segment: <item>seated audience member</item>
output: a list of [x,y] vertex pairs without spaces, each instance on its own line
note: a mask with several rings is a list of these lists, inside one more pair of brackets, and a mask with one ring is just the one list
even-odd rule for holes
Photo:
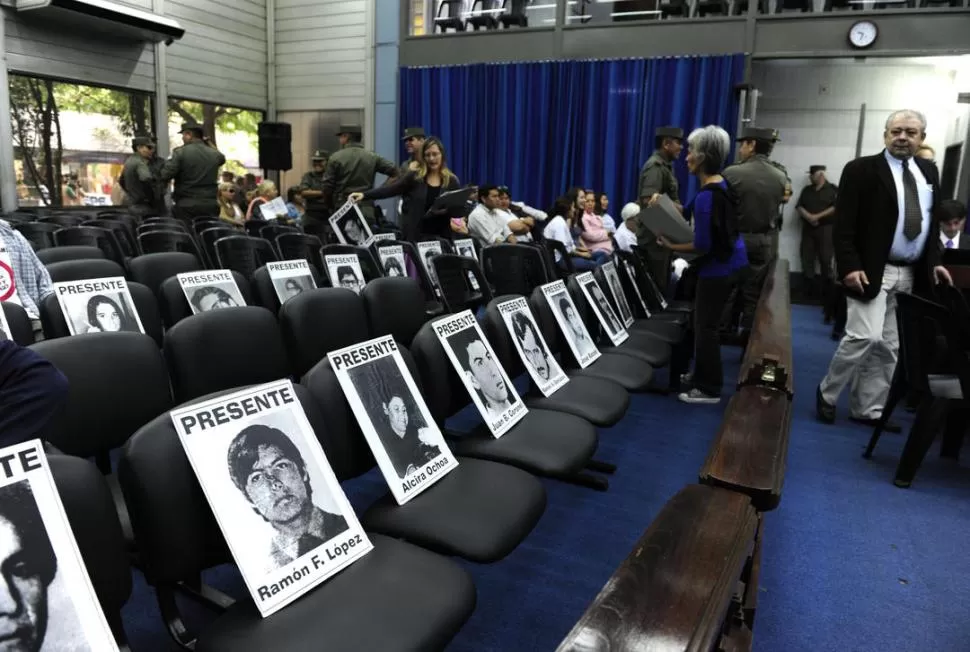
[[595,197],[594,193],[586,192],[586,209],[582,215],[581,222],[582,233],[581,238],[590,251],[603,251],[608,257],[613,251],[613,244],[610,235],[605,228],[601,217],[594,212],[595,204]]
[[[635,231],[636,225],[636,218],[640,211],[640,207],[638,203],[634,202],[629,202],[623,208],[621,212],[621,224],[616,230],[614,238],[618,247],[623,251],[632,252],[637,240]],[[633,229],[629,228],[632,223]]]
[[[505,212],[511,229],[519,242],[533,242],[532,232],[535,228],[536,222],[544,222],[548,217],[546,213],[531,207],[522,202],[512,202],[509,189],[505,186],[499,186],[499,209]],[[516,226],[515,222],[521,223]]]
[[701,187],[691,204],[695,228],[694,242],[675,245],[662,236],[657,240],[663,246],[676,252],[696,252],[703,254],[692,262],[697,268],[697,283],[694,313],[695,361],[692,379],[693,388],[677,397],[683,402],[693,404],[715,404],[719,402],[723,383],[723,375],[718,328],[726,299],[737,284],[740,272],[748,263],[744,243],[739,232],[738,202],[736,196],[721,174],[731,150],[731,138],[721,127],[710,125],[693,131],[688,137],[687,168],[697,177]]
[[286,205],[288,213],[288,218],[298,225],[301,224],[305,211],[305,200],[302,195],[302,190],[301,186],[293,186],[288,189]]
[[364,193],[353,193],[350,198],[354,201],[382,199],[400,195],[404,198],[400,225],[405,240],[415,241],[422,235],[449,237],[453,231],[450,221],[455,215],[443,210],[430,211],[441,194],[456,190],[461,187],[459,179],[447,166],[444,146],[439,139],[432,137],[423,141],[420,157],[408,165],[406,173],[381,187],[371,189]]
[[219,220],[235,225],[242,225],[245,221],[245,214],[236,202],[235,197],[238,191],[234,183],[222,182],[218,188],[218,201],[220,208]]
[[961,202],[957,200],[942,200],[935,210],[934,215],[940,226],[940,244],[943,249],[970,249],[970,238],[962,238],[967,218],[967,207]]
[[461,236],[469,236],[468,219],[464,217],[459,218],[452,218],[450,222],[450,229],[452,233],[452,237]]
[[32,247],[20,232],[12,229],[6,221],[0,220],[0,240],[6,248],[9,255],[13,273],[13,283],[17,293],[8,300],[21,305],[31,320],[35,339],[39,341],[44,339],[40,323],[38,307],[44,298],[53,293],[52,281],[46,268],[37,257]]
[[574,220],[575,210],[575,203],[565,196],[557,199],[552,211],[553,217],[546,223],[543,234],[544,239],[552,239],[561,242],[569,253],[574,267],[581,271],[590,270],[601,264],[608,258],[608,254],[602,251],[591,252],[584,247],[576,245],[570,231],[570,223]]
[[606,193],[596,194],[595,207],[595,212],[601,217],[605,229],[611,234],[615,234],[618,230],[614,220],[608,212],[609,203],[609,199]]
[[8,446],[44,435],[44,430],[67,400],[68,382],[64,375],[48,361],[31,350],[20,346],[9,340],[2,340],[0,344],[0,446]]
[[485,246],[497,243],[516,243],[517,239],[512,230],[512,226],[522,229],[523,225],[517,220],[509,221],[504,211],[499,208],[499,195],[498,186],[487,184],[478,188],[479,203],[470,213],[468,219],[468,228],[471,235],[481,244]]
[[[249,202],[245,217],[246,221],[266,219],[259,207],[270,202],[279,196],[278,190],[274,182],[269,180],[265,180],[257,185],[255,189],[246,194]],[[276,219],[287,219],[287,213],[277,214]]]

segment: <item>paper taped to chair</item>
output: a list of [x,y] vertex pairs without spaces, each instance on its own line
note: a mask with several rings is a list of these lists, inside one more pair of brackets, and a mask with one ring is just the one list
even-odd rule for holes
[[600,357],[601,353],[596,346],[581,317],[564,282],[560,280],[541,286],[543,294],[552,313],[576,361],[581,368],[586,368]]
[[592,272],[585,272],[575,277],[588,303],[613,345],[618,346],[628,339],[629,335],[603,293]]
[[364,245],[369,247],[374,243],[382,241],[392,241],[398,239],[394,233],[374,233],[371,237]]
[[406,270],[406,266],[403,248],[401,245],[387,245],[378,247],[378,255],[383,271],[385,277],[402,277],[407,275]]
[[207,270],[203,271],[181,273],[176,276],[193,314],[193,315],[214,310],[242,306],[246,304],[234,276],[230,270]]
[[356,204],[348,200],[345,204],[330,216],[329,223],[340,244],[363,246],[372,239],[373,235],[367,222]]
[[522,361],[532,380],[544,396],[548,397],[568,382],[568,378],[551,353],[535,321],[525,297],[517,298],[498,304],[497,308],[502,316],[510,337]]
[[289,380],[282,380],[246,389],[171,411],[171,417],[191,464],[236,563],[262,617],[268,616],[300,597],[371,550],[372,545],[360,525],[326,457]]
[[21,306],[21,301],[17,289],[17,283],[12,262],[10,253],[5,244],[2,238],[0,238],[0,302],[10,302]]
[[279,301],[282,305],[287,300],[307,290],[315,289],[316,285],[308,261],[304,259],[281,261],[271,261],[266,264],[267,271]]
[[629,281],[634,290],[635,295],[644,313],[648,319],[652,317],[652,314],[647,305],[642,295],[635,270],[631,264],[627,260],[621,259],[621,263]]
[[607,285],[613,298],[621,319],[625,327],[628,328],[634,323],[634,316],[622,288],[619,276],[614,261],[610,260],[602,265],[601,269]]
[[126,280],[122,277],[110,277],[105,278],[53,283],[53,289],[71,335],[98,332],[145,332],[131,296]]
[[13,340],[13,337],[6,315],[5,311],[0,305],[0,341],[9,339]]
[[358,256],[353,253],[348,255],[324,255],[324,261],[332,286],[351,290],[358,295],[366,283]]
[[[477,254],[475,247],[474,242],[471,238],[454,239],[453,244],[456,254],[462,256],[478,261]],[[467,277],[470,289],[474,292],[480,292],[480,286],[473,273],[468,272]]]
[[497,438],[504,434],[526,415],[527,409],[483,334],[475,317],[470,310],[435,321],[432,326],[448,357],[493,436]]
[[392,336],[385,336],[328,353],[328,357],[353,413],[398,504],[404,504],[431,486],[457,467],[458,462],[448,447],[409,371]]
[[3,474],[0,484],[0,563],[4,577],[4,606],[0,621],[0,643],[5,650],[68,650],[80,652],[118,651],[118,647],[100,605],[75,539],[40,440],[34,440],[0,449]]
[[435,239],[431,241],[419,241],[416,243],[418,254],[431,282],[433,286],[437,288],[439,284],[436,272],[430,258],[443,253],[441,243]]
[[645,207],[640,214],[640,218],[648,229],[656,236],[663,235],[674,244],[680,244],[691,242],[694,236],[691,226],[683,217],[669,197],[665,195],[661,195],[653,206]]

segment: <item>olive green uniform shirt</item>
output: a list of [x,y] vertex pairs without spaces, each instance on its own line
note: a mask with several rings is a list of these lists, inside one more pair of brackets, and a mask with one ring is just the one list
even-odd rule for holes
[[[337,208],[345,203],[350,194],[357,192],[363,193],[373,188],[375,176],[379,173],[395,178],[398,174],[398,167],[393,163],[373,152],[365,149],[360,142],[351,142],[330,157],[323,180],[323,199],[325,204],[332,208]],[[372,207],[363,201],[360,208],[364,214],[373,214]]]
[[[655,151],[647,160],[640,172],[638,196],[642,207],[645,207],[646,203],[652,195],[657,193],[668,196],[675,203],[680,203],[679,192],[679,184],[673,172],[672,164],[664,157],[660,151]],[[645,225],[642,218],[637,220],[637,237],[639,246],[656,245],[656,237]]]
[[763,155],[755,154],[747,159],[726,168],[722,175],[734,189],[739,197],[740,209],[739,230],[743,233],[768,233],[775,230],[779,207],[783,200],[787,181],[784,174]]
[[163,182],[174,181],[173,198],[177,204],[186,205],[211,203],[217,201],[219,168],[225,163],[225,156],[217,150],[200,141],[193,141],[174,150],[171,157],[162,167],[161,178]]

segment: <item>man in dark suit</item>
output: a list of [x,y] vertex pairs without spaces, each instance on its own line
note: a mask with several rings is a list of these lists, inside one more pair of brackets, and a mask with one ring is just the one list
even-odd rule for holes
[[915,156],[925,137],[926,119],[920,112],[902,109],[891,114],[887,120],[884,133],[885,150],[878,154],[857,159],[845,165],[839,186],[834,233],[834,244],[837,268],[848,296],[846,329],[825,376],[817,389],[816,410],[819,421],[830,423],[835,421],[835,406],[843,387],[851,385],[850,420],[873,426],[881,416],[898,356],[898,334],[896,322],[896,293],[901,292],[924,291],[935,282],[951,282],[948,272],[940,264],[940,250],[931,217],[939,199],[939,174],[933,164]]
[[957,249],[966,250],[970,249],[970,237],[966,238],[962,237],[965,228],[967,217],[967,209],[961,201],[951,199],[940,201],[935,214],[939,223],[939,245],[941,250],[950,249]]

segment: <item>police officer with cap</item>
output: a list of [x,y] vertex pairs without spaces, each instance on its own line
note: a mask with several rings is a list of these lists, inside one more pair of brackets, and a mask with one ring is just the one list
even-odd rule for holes
[[153,139],[146,135],[139,135],[132,139],[133,153],[126,159],[122,172],[120,182],[128,197],[129,210],[131,214],[137,218],[160,215],[157,209],[162,197],[161,188],[156,174],[152,169],[155,145]]
[[[749,265],[741,284],[741,326],[743,335],[747,335],[750,331],[758,298],[768,270],[769,263],[774,259],[777,239],[777,219],[779,207],[784,198],[788,182],[784,173],[769,161],[768,157],[776,137],[776,132],[770,128],[745,127],[739,136],[739,162],[726,168],[722,174],[738,195],[740,206],[739,228],[747,250]],[[733,317],[727,326],[732,332],[734,323]],[[729,301],[727,308],[733,310],[735,301]]]
[[166,183],[171,179],[174,183],[173,197],[175,204],[173,211],[175,218],[190,220],[218,217],[220,210],[217,198],[219,169],[225,162],[225,156],[214,147],[204,135],[202,126],[196,123],[184,123],[180,130],[183,142],[182,146],[175,148],[170,159],[162,166],[161,179]]
[[[679,185],[673,171],[672,164],[682,153],[684,133],[682,129],[677,127],[668,126],[658,128],[655,133],[656,149],[643,165],[639,178],[639,202],[642,208],[654,205],[664,194],[674,203],[678,210],[682,211],[679,195]],[[637,224],[637,248],[649,263],[649,270],[655,281],[662,290],[666,290],[669,280],[670,253],[667,249],[657,244],[655,235],[645,225],[646,212],[641,210]]]
[[[378,173],[397,178],[399,171],[395,164],[373,152],[365,149],[361,143],[362,131],[360,125],[341,125],[337,134],[341,144],[341,149],[330,157],[323,180],[322,197],[324,205],[332,211],[345,203],[351,194],[357,192],[363,193],[373,188],[375,177]],[[374,227],[374,205],[370,202],[361,202],[358,206],[365,219]]]
[[403,139],[409,158],[402,165],[399,175],[402,176],[412,169],[412,164],[415,166],[420,165],[422,158],[422,148],[426,139],[426,134],[424,129],[419,126],[405,128]]
[[308,233],[323,238],[328,216],[328,212],[323,202],[323,179],[330,154],[325,150],[316,150],[311,157],[311,171],[304,174],[299,185],[300,193],[306,204],[306,209],[303,221],[304,230]]

